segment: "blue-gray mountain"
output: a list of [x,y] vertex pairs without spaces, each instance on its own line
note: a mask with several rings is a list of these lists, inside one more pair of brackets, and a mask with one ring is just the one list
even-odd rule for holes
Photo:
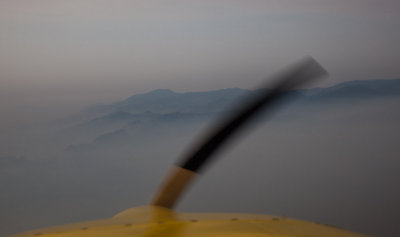
[[[77,145],[69,146],[69,150],[80,150],[88,144],[103,146],[108,143],[120,143],[126,141],[131,142],[138,138],[138,134],[148,134],[168,127],[185,126],[185,123],[189,126],[205,124],[216,117],[230,112],[231,105],[244,99],[268,89],[251,90],[233,88],[212,91],[177,93],[170,90],[155,90],[147,93],[134,95],[124,100],[108,105],[96,105],[85,111],[91,118],[72,127],[64,133],[76,137]],[[288,91],[288,97],[295,96],[296,98],[274,115],[272,119],[281,121],[285,120],[298,119],[307,114],[317,114],[322,111],[328,111],[345,105],[349,106],[357,103],[369,102],[374,100],[400,96],[400,78],[390,80],[362,80],[345,82],[328,88],[317,88]]]
[[[103,114],[92,120],[93,124],[102,121],[121,121],[151,119],[160,116],[160,119],[168,119],[172,120],[186,117],[190,117],[202,115],[210,115],[224,112],[231,107],[230,105],[242,97],[250,96],[269,89],[250,90],[234,88],[202,92],[195,92],[177,93],[170,90],[156,90],[143,94],[136,94],[124,100],[108,105],[99,105],[92,107],[89,111],[93,113]],[[349,103],[362,100],[388,97],[389,96],[400,96],[400,79],[393,79],[389,80],[361,80],[345,82],[328,88],[316,88],[290,91],[287,93],[297,96],[296,104],[306,105],[310,106],[330,102],[340,102],[344,101]]]

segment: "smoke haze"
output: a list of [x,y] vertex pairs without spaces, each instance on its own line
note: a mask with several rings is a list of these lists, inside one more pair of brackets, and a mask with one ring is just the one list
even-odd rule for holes
[[[190,190],[178,207],[178,211],[268,213],[330,224],[375,236],[396,236],[399,232],[396,222],[399,210],[400,193],[396,187],[399,174],[400,161],[398,157],[400,136],[398,122],[400,117],[398,96],[393,96],[340,99],[337,93],[332,101],[329,92],[337,89],[328,90],[317,89],[307,92],[295,102],[277,111],[268,119],[260,118],[249,131],[244,133],[220,154],[220,159],[213,164]],[[231,89],[211,92],[179,94],[170,91],[160,90],[132,97],[111,105],[100,105],[63,119],[14,131],[2,137],[1,176],[0,183],[3,194],[0,199],[2,231],[4,235],[35,228],[94,219],[108,218],[127,208],[147,204],[169,168],[199,136],[207,130],[208,123],[217,117],[226,106],[250,91],[246,90]],[[225,102],[218,107],[203,109],[201,104],[207,104],[211,97]],[[306,94],[320,100],[312,102],[302,99]],[[160,99],[171,106],[156,104]],[[177,104],[174,98],[183,102]],[[222,98],[232,98],[228,102]],[[165,112],[156,113],[160,109]]]
[[397,225],[400,197],[397,181],[399,177],[399,89],[400,61],[400,1],[396,0],[207,0],[197,1],[81,0],[58,1],[54,0],[1,0],[0,5],[0,224],[0,236],[35,228],[93,219],[107,218],[129,207],[147,204],[168,168],[202,132],[207,131],[208,123],[221,116],[235,99],[250,93],[248,89],[305,55],[312,55],[328,70],[331,79],[321,82],[321,87],[299,92],[301,98],[274,113],[270,119],[262,118],[230,146],[189,192],[178,207],[180,211],[218,211],[270,213],[335,225],[375,236],[399,236],[400,231]]

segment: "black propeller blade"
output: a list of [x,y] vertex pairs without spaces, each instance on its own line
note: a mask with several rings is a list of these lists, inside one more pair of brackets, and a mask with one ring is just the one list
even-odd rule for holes
[[[257,96],[241,106],[236,114],[228,118],[211,132],[208,137],[201,142],[199,146],[194,147],[177,165],[162,186],[159,192],[151,204],[169,208],[173,208],[183,192],[191,181],[203,168],[207,164],[214,158],[215,153],[241,129],[257,114],[261,112],[261,108],[269,109],[284,96],[286,91],[290,90],[303,85],[328,74],[313,58],[306,58],[297,64],[291,67],[280,74],[274,79],[275,84],[269,87],[272,88]],[[263,85],[262,88],[266,87],[268,85]]]

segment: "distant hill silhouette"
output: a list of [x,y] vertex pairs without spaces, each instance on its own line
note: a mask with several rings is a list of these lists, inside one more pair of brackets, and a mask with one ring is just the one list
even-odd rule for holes
[[[141,94],[136,94],[124,100],[108,105],[97,105],[84,112],[92,114],[91,118],[63,131],[62,134],[73,137],[77,144],[69,146],[67,150],[76,155],[84,151],[100,147],[106,144],[122,144],[134,141],[138,143],[146,136],[155,135],[164,129],[190,126],[195,127],[208,122],[236,107],[230,105],[241,102],[249,96],[255,95],[269,89],[250,90],[234,88],[220,90],[197,92],[176,93],[170,90],[156,90]],[[346,82],[327,88],[317,88],[288,91],[288,96],[296,96],[296,100],[291,101],[288,105],[284,107],[270,119],[278,121],[283,121],[297,119],[308,114],[318,114],[318,111],[327,111],[350,106],[354,103],[374,101],[380,99],[400,96],[400,78],[390,80],[363,80]]]
[[[175,116],[185,116],[190,114],[199,115],[209,115],[223,112],[230,108],[230,104],[238,100],[242,97],[249,96],[260,92],[266,89],[250,90],[234,88],[220,90],[199,92],[195,92],[177,93],[170,90],[161,89],[142,94],[136,94],[124,100],[108,105],[99,105],[91,108],[91,111],[102,111],[102,115],[94,120],[124,120],[153,117],[155,115],[175,114]],[[400,79],[393,79],[389,80],[360,80],[344,82],[334,86],[326,88],[317,88],[297,90],[288,92],[290,94],[298,96],[297,103],[308,104],[345,101],[349,102],[361,100],[392,96],[400,96]]]
[[390,80],[359,80],[344,82],[334,86],[326,88],[316,88],[308,90],[305,94],[308,98],[315,99],[321,99],[340,100],[347,99],[345,100],[356,99],[364,99],[380,97],[392,96],[396,96],[400,95],[400,79],[392,79]]

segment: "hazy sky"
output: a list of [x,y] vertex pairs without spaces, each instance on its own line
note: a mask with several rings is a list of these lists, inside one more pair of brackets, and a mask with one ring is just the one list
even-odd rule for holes
[[362,79],[397,78],[400,74],[400,14],[400,2],[396,0],[282,0],[278,1],[258,0],[204,0],[200,1],[162,0],[153,1],[117,0],[110,1],[98,0],[18,0],[1,0],[0,8],[0,108],[5,109],[15,108],[44,107],[59,105],[74,107],[99,102],[109,103],[137,93],[160,88],[167,88],[179,91],[195,91],[233,87],[251,88],[263,78],[306,55],[312,55],[331,72],[331,79],[323,85],[335,84],[343,80]]

